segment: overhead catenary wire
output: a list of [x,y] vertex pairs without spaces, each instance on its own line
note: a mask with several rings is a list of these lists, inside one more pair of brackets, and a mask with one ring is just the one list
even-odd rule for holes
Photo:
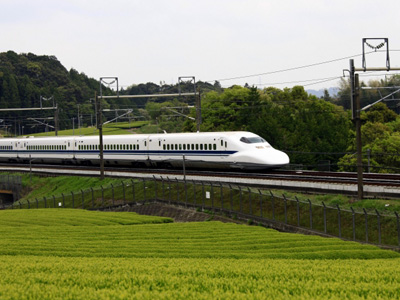
[[[361,54],[355,54],[357,55],[353,55],[335,59],[330,60],[311,64],[295,67],[284,69],[266,72],[248,75],[239,76],[233,77],[210,80],[205,81],[205,82],[226,81],[233,80],[242,79],[261,76],[269,75],[273,74],[286,72],[291,71],[307,68],[318,66],[335,62],[348,59],[358,57],[363,55]],[[375,51],[371,51],[366,54],[372,53],[376,52]]]

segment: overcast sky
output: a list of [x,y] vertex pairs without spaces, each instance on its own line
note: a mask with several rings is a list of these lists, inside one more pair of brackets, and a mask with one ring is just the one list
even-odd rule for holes
[[[111,0],[0,0],[0,52],[12,50],[18,53],[33,53],[37,55],[54,55],[68,70],[72,68],[96,79],[106,76],[117,76],[121,86],[149,82],[175,84],[180,76],[195,76],[196,80],[213,82],[218,79],[224,87],[246,83],[262,87],[273,86],[280,88],[304,85],[306,89],[318,89],[338,86],[338,79],[349,66],[349,59],[354,56],[356,67],[361,67],[362,38],[389,38],[391,67],[400,67],[400,0],[381,1],[359,0],[188,0]],[[367,67],[385,67],[385,53],[376,52],[367,55]],[[280,71],[309,65],[313,66],[287,71]],[[382,78],[388,72],[374,73]],[[315,83],[330,78],[334,79],[321,83]],[[362,77],[365,82],[373,76]],[[380,43],[372,40],[371,45]]]

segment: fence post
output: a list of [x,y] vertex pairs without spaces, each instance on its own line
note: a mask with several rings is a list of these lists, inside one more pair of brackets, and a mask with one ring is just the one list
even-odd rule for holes
[[104,208],[104,189],[102,185],[99,187],[101,187],[102,197],[102,208]]
[[324,233],[327,233],[327,227],[326,212],[326,206],[324,202],[322,202],[323,206],[323,210],[324,222]]
[[171,205],[171,182],[168,178],[169,193],[169,205]]
[[350,208],[352,212],[352,223],[353,237],[354,242],[356,239],[355,222],[355,212],[353,208],[351,206]]
[[211,197],[211,207],[213,211],[214,209],[214,197],[213,186],[212,182],[210,182],[211,192],[210,191]]
[[310,224],[310,229],[313,229],[313,225],[312,210],[312,204],[309,198],[308,200],[309,204],[309,208]]
[[112,183],[111,182],[112,196],[112,204],[114,207],[114,187]]
[[125,205],[126,201],[125,186],[124,182],[123,181],[121,182],[123,193],[123,205]]
[[146,185],[145,178],[141,179],[143,180],[143,188],[144,194],[143,192],[144,202],[143,203],[147,202],[146,201]]
[[249,209],[250,215],[253,215],[252,205],[251,192],[250,188],[248,187],[247,187],[249,195]]
[[197,203],[196,202],[196,187],[194,179],[193,181],[193,193],[194,191],[193,197],[194,205],[195,207]]
[[202,186],[202,203],[203,201],[202,206],[203,210],[204,210],[205,204],[205,192],[204,183],[203,181],[201,182]]
[[53,207],[56,208],[56,204],[55,197],[53,194]]
[[240,213],[243,213],[243,209],[242,196],[242,190],[240,186],[241,185],[238,186],[240,193]]
[[135,184],[133,179],[131,179],[132,187],[132,192],[133,202],[135,202]]
[[65,197],[63,193],[62,192],[63,204],[64,209],[65,207]]
[[284,203],[284,221],[286,225],[287,223],[287,200],[285,195],[283,193]]
[[368,242],[368,216],[366,211],[364,207],[363,209],[365,216],[365,227],[366,239],[367,244]]
[[299,204],[299,198],[298,200],[297,196],[295,196],[296,201],[296,205],[297,219],[297,226],[300,227],[300,219]]
[[94,207],[94,192],[92,187],[89,189],[91,189],[92,203],[92,210]]
[[74,208],[74,195],[72,191],[71,190],[72,200],[72,208]]
[[263,218],[263,212],[262,197],[262,193],[260,189],[258,189],[259,194],[260,208],[260,217]]
[[397,226],[398,242],[399,247],[400,245],[400,225],[399,216],[397,212],[395,210],[394,214],[395,213],[397,221]]
[[375,209],[377,216],[378,233],[379,246],[380,244],[381,246],[381,228],[380,215],[378,211],[376,210],[378,209]]
[[188,199],[187,190],[187,182],[188,181],[184,180],[185,197],[185,207],[187,208]]
[[84,192],[81,188],[82,202],[82,209],[84,209]]
[[221,181],[220,184],[220,190],[221,204],[221,209],[222,211],[224,207],[223,202],[224,198],[223,200],[223,187]]
[[339,205],[337,204],[338,215],[338,219],[339,233],[339,238],[341,238],[341,211]]
[[275,209],[274,200],[274,196],[271,190],[270,193],[271,197],[272,211],[272,217],[274,221],[275,219]]
[[154,188],[155,194],[154,192],[155,198],[156,202],[158,200],[157,185],[157,180],[155,176],[153,174],[154,184]]
[[231,184],[228,184],[230,189],[230,211],[233,212],[233,192]]
[[179,195],[180,197],[179,192],[179,182],[177,178],[175,178],[176,180],[177,188],[176,189],[177,193],[177,197],[176,201],[179,202],[180,201],[179,198],[180,198]]
[[165,185],[164,180],[162,176],[160,176],[160,178],[162,182],[162,200],[165,200]]

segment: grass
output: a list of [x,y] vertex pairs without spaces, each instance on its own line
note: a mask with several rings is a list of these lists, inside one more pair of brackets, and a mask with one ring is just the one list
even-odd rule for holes
[[370,246],[334,239],[283,233],[260,227],[215,222],[193,223],[158,223],[168,221],[161,218],[140,216],[132,213],[120,213],[98,212],[68,209],[37,209],[27,210],[0,211],[0,266],[0,299],[200,299],[396,299],[400,293],[399,283],[400,254]]
[[[134,132],[140,133],[140,128],[148,124],[148,121],[137,121],[130,123],[126,122],[114,123],[109,123],[103,126],[103,135],[113,135],[130,134]],[[73,129],[57,131],[59,136],[83,135],[98,135],[99,131],[94,127],[81,127],[83,128],[71,130]],[[55,136],[55,131],[46,132],[34,134],[30,134],[30,136]]]

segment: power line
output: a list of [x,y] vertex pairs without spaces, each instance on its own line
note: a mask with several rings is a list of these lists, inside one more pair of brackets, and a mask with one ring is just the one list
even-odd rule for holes
[[[345,57],[334,59],[327,61],[320,62],[307,65],[300,66],[291,68],[272,71],[268,72],[249,75],[248,75],[226,78],[205,81],[205,82],[226,81],[240,79],[255,77],[260,76],[268,75],[285,72],[297,70],[322,65],[335,62],[352,58],[362,56],[362,54],[356,54],[358,55],[353,55]],[[375,52],[376,51],[372,51],[368,53],[367,54]]]

